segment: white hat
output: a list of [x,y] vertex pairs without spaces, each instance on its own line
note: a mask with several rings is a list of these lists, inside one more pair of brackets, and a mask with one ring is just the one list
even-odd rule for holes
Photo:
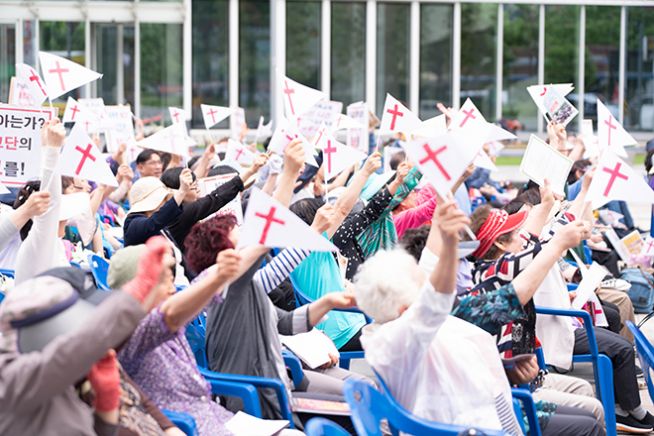
[[155,177],[142,177],[134,183],[129,192],[128,196],[131,207],[128,213],[145,212],[153,211],[158,208],[161,204],[171,193],[161,181]]

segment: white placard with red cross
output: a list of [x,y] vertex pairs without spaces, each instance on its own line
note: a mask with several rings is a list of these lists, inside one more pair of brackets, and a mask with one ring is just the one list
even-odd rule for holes
[[[215,176],[198,179],[198,186],[202,197],[206,196],[238,175],[238,173],[229,173]],[[218,211],[205,219],[205,221],[216,215],[223,215],[230,214],[235,215],[238,225],[242,225],[243,221],[243,212],[241,200],[241,195],[240,193]]]
[[201,110],[206,130],[212,127],[228,117],[232,114],[232,109],[227,107],[217,106],[211,105],[201,104]]
[[547,93],[548,89],[553,88],[562,96],[564,97],[572,91],[574,87],[570,82],[565,84],[557,84],[535,85],[527,87],[528,92],[542,114],[546,114],[547,110],[544,102],[544,98]]
[[45,52],[39,52],[39,60],[44,81],[46,85],[46,91],[50,99],[52,100],[70,91],[102,77],[102,75],[81,65],[64,58]]
[[191,145],[191,141],[186,135],[182,125],[180,124],[173,124],[160,130],[136,143],[138,147],[155,150],[187,157],[189,154],[189,146]]
[[300,133],[296,127],[291,124],[284,118],[282,118],[277,127],[269,143],[268,150],[282,156],[287,145],[295,139],[301,139],[305,152],[305,162],[310,165],[318,167],[317,163],[314,156],[314,148],[304,136]]
[[86,109],[87,113],[93,114],[81,122],[84,124],[85,129],[88,134],[102,132],[108,129],[105,123],[106,114],[105,113],[106,109],[103,98],[80,98],[78,102],[82,108]]
[[294,81],[287,77],[282,80],[281,87],[281,94],[284,104],[285,116],[290,120],[295,120],[307,112],[317,103],[322,100],[328,100],[327,94]]
[[414,138],[420,137],[421,138],[432,138],[440,136],[447,132],[446,115],[440,115],[421,122],[418,128],[411,132]]
[[185,135],[188,136],[188,129],[186,121],[191,119],[191,116],[184,109],[176,107],[169,107],[169,112],[171,119],[172,124],[175,125],[181,126]]
[[235,140],[230,138],[227,145],[227,149],[224,160],[227,163],[234,162],[242,166],[251,166],[254,162],[255,154],[251,151],[243,144]]
[[647,237],[644,241],[642,247],[641,254],[652,257],[654,257],[654,240],[651,236],[647,236]]
[[325,132],[320,141],[316,145],[323,150],[323,166],[325,173],[325,179],[328,180],[339,174],[344,170],[361,161],[367,157],[367,154],[339,142],[329,132]]
[[262,245],[268,247],[278,247],[282,248],[289,247],[314,251],[338,251],[334,245],[318,233],[292,212],[276,200],[257,188],[253,188],[245,215],[243,225],[240,232],[239,248],[255,245]]
[[450,125],[450,130],[456,130],[465,129],[472,135],[474,130],[474,135],[479,136],[483,139],[483,142],[489,142],[516,139],[515,135],[492,123],[487,122],[483,115],[469,97],[454,116]]
[[9,187],[19,187],[29,180],[40,178],[41,162],[41,137],[40,132],[43,124],[57,115],[57,109],[44,107],[32,108],[4,105],[0,105],[0,182]]
[[82,123],[85,121],[93,122],[97,122],[97,118],[95,114],[71,97],[68,97],[66,107],[62,119],[62,123],[75,123],[79,122]]
[[116,179],[101,152],[85,131],[84,127],[80,124],[76,123],[65,142],[61,156],[60,156],[58,168],[61,175],[83,178],[89,180],[109,186],[118,186]]
[[16,70],[15,85],[10,95],[9,104],[15,104],[20,106],[39,107],[47,97],[47,93],[45,88],[45,84],[34,68],[24,63],[16,63]]
[[624,157],[628,156],[623,146],[637,145],[637,141],[631,136],[615,118],[604,104],[597,98],[597,105],[598,125],[597,129],[598,143],[601,151],[608,149],[619,156]]
[[424,176],[432,183],[441,196],[445,197],[454,184],[481,149],[483,144],[482,140],[476,136],[467,135],[465,131],[461,130],[448,133],[437,138],[425,140],[415,140],[402,144],[410,160],[419,167]]
[[272,119],[266,125],[264,122],[264,117],[260,116],[259,120],[254,139],[253,143],[258,143],[259,140],[264,140],[272,136],[273,132],[272,127]]
[[602,155],[596,167],[594,176],[589,188],[586,200],[591,202],[594,209],[598,208],[612,200],[620,200],[642,204],[654,204],[654,192],[645,181],[643,177],[610,150],[606,150]]
[[404,132],[409,133],[420,127],[421,121],[417,116],[390,94],[386,94],[386,96],[380,127],[380,132],[384,133],[399,132]]
[[348,127],[347,134],[346,144],[364,153],[369,153],[369,110],[367,104],[362,101],[353,103],[347,106],[346,110],[347,116],[360,125],[357,127]]
[[230,137],[240,141],[244,130],[247,132],[247,127],[245,113],[244,109],[240,107],[232,108],[232,113],[230,119]]

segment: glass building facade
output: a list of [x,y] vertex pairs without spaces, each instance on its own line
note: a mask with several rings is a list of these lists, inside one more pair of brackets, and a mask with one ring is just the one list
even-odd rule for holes
[[528,132],[543,131],[543,122],[525,88],[533,84],[571,82],[576,88],[568,97],[582,114],[572,123],[573,130],[583,118],[595,118],[598,97],[632,132],[654,131],[654,0],[495,0],[392,0],[210,0],[118,1],[0,0],[0,101],[6,101],[16,61],[34,65],[38,50],[50,51],[104,73],[103,79],[70,93],[74,97],[102,97],[107,104],[128,103],[140,118],[168,117],[167,106],[180,106],[193,113],[192,128],[202,128],[199,103],[244,107],[251,128],[261,116],[277,119],[283,111],[277,83],[284,75],[309,86],[321,89],[345,105],[363,100],[379,114],[388,91],[425,119],[437,114],[436,102],[457,107],[470,97],[489,120],[518,119]]

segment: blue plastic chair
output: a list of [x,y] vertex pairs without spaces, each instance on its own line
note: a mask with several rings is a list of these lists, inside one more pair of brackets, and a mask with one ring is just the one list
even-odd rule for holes
[[[347,351],[345,352],[339,352],[339,366],[344,369],[349,369],[351,359],[362,359],[366,356],[363,351]],[[288,276],[293,287],[297,308],[313,302],[306,294],[302,292],[297,283],[293,280],[292,276]],[[367,324],[373,321],[359,309],[355,308],[350,309],[333,309],[337,311],[355,313],[363,315],[366,319]]]
[[591,317],[587,312],[578,310],[562,309],[540,307],[536,306],[536,314],[582,318],[588,339],[590,354],[585,354],[573,355],[573,362],[578,363],[592,363],[595,383],[596,394],[597,398],[601,401],[604,409],[607,436],[617,436],[615,409],[612,362],[608,356],[599,353],[596,339]]
[[188,436],[197,436],[198,434],[196,423],[193,417],[187,413],[179,412],[163,409],[162,411],[165,416],[182,431]]
[[626,321],[626,324],[634,336],[639,359],[644,377],[646,381],[650,397],[654,402],[654,385],[651,372],[654,367],[654,347],[651,343],[645,336],[639,328],[630,321]]
[[95,254],[89,256],[89,263],[91,271],[95,281],[98,288],[102,290],[109,290],[111,289],[107,282],[107,278],[109,266],[109,263],[103,258]]
[[15,278],[15,271],[13,270],[4,269],[0,269],[0,275],[6,276],[11,278]]
[[[467,432],[470,428],[462,426],[437,423],[420,418],[412,414],[405,409],[377,390],[369,383],[359,380],[347,379],[344,386],[344,395],[350,407],[352,421],[358,435],[377,436],[384,435],[380,427],[381,420],[387,420],[392,434],[398,436],[400,432],[417,435],[456,436],[463,432]],[[489,436],[504,435],[502,431],[484,429],[482,433]]]
[[308,421],[305,427],[305,434],[308,436],[351,436],[348,432],[339,425],[325,418],[316,417]]

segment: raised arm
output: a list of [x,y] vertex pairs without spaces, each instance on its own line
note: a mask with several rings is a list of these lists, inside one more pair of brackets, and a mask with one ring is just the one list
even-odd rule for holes
[[455,202],[451,200],[446,200],[436,208],[437,224],[440,234],[441,245],[439,254],[439,261],[429,277],[430,283],[437,292],[448,294],[452,293],[456,288],[456,275],[458,262],[457,249],[460,238],[460,232],[464,230],[466,226],[470,224],[470,219],[457,207]]
[[538,236],[540,235],[547,221],[555,200],[549,182],[546,178],[544,184],[540,189],[540,194],[541,202],[532,208],[524,222],[523,229],[533,235]]

